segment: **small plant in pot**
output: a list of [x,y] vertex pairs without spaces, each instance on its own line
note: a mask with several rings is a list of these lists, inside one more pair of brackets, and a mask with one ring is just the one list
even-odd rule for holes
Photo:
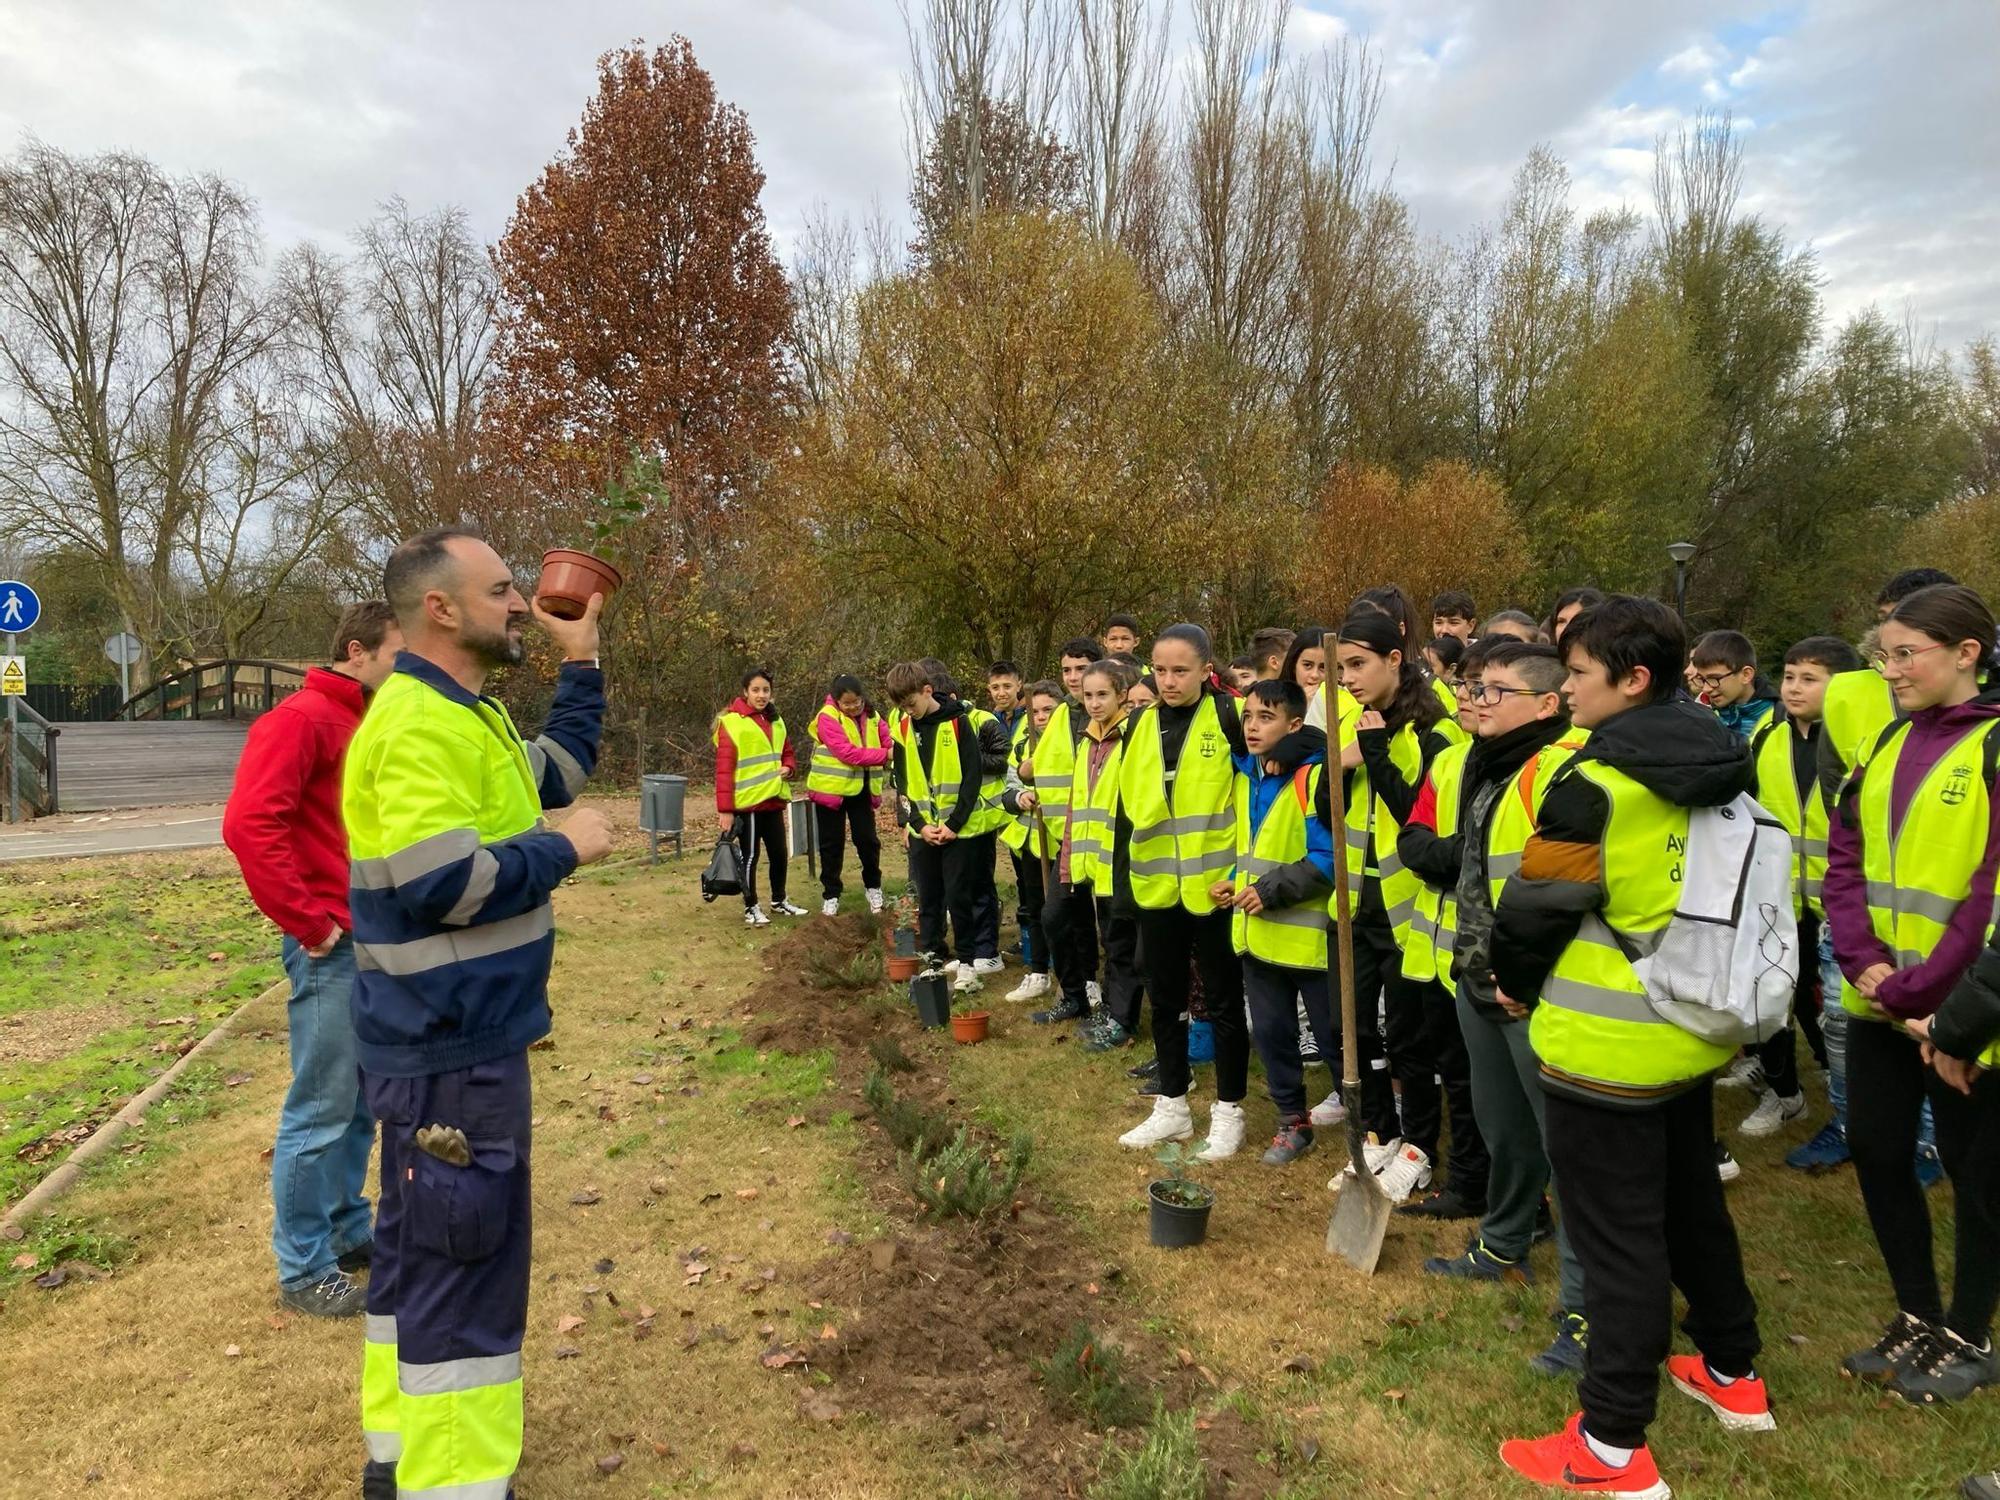
[[924,969],[910,981],[910,991],[921,1025],[928,1029],[942,1028],[949,1023],[951,1016],[952,981],[935,956],[926,956]]
[[1149,1184],[1150,1243],[1159,1248],[1181,1248],[1201,1244],[1205,1239],[1209,1217],[1215,1198],[1214,1190],[1192,1179],[1187,1172],[1197,1163],[1193,1152],[1179,1142],[1166,1143],[1156,1154],[1164,1175]]
[[954,1003],[951,1021],[954,1039],[959,1044],[975,1044],[987,1040],[990,1012],[975,1001],[966,1000]]

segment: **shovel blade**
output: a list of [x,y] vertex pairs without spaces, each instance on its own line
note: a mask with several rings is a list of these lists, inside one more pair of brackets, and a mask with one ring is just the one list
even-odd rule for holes
[[1373,1274],[1380,1256],[1393,1207],[1368,1173],[1359,1177],[1346,1179],[1338,1193],[1326,1234],[1326,1249],[1329,1254],[1336,1255],[1364,1274]]

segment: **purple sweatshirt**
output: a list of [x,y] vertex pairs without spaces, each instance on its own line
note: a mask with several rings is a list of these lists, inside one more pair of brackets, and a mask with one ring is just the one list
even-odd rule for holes
[[[1980,952],[1993,911],[1990,900],[1962,900],[1944,934],[1925,961],[1884,978],[1877,991],[1876,1005],[1901,1020],[1931,1015],[1944,1001]],[[1822,890],[1836,958],[1850,984],[1876,964],[1895,964],[1894,954],[1872,933],[1862,867],[1860,834],[1836,816],[1830,826],[1828,870]],[[1918,711],[1910,717],[1910,728],[1896,764],[1890,799],[1891,835],[1898,831],[1916,790],[1947,749],[1982,719],[2000,717],[2000,697],[1990,694],[1962,705]],[[1992,825],[1972,889],[1991,892],[2000,856],[2000,796],[1992,799]],[[1865,772],[1857,770],[1850,786],[1857,789]]]

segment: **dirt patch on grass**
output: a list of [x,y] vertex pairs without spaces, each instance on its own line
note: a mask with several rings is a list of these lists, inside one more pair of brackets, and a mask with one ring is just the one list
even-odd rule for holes
[[[1097,1348],[1116,1350],[1134,1415],[1112,1439],[1130,1444],[1157,1400],[1172,1410],[1214,1401],[1213,1376],[1139,1326],[1141,1317],[1122,1295],[1123,1269],[1094,1256],[1067,1231],[1064,1218],[1036,1200],[1031,1173],[1009,1210],[990,1221],[932,1220],[918,1211],[893,1144],[872,1124],[865,1126],[856,1159],[872,1206],[894,1229],[890,1237],[840,1246],[829,1258],[795,1273],[817,1303],[854,1310],[838,1339],[813,1353],[814,1368],[832,1380],[826,1396],[841,1409],[863,1408],[883,1418],[948,1420],[956,1434],[956,1453],[939,1457],[941,1474],[955,1464],[976,1468],[1024,1494],[1081,1496],[1105,1466],[1107,1434],[1048,1392],[1038,1369],[1084,1324]],[[863,913],[805,926],[766,950],[769,973],[742,1001],[746,1041],[761,1050],[833,1053],[837,1090],[854,1099],[873,1064],[869,1043],[886,1034],[896,1037],[912,1068],[893,1074],[895,1092],[960,1125],[969,1121],[949,1087],[949,1040],[919,1030],[907,1006],[884,1003],[883,993],[820,988],[809,978],[881,941],[882,926]],[[1231,1413],[1211,1410],[1197,1422],[1211,1496],[1262,1496],[1277,1487],[1278,1475],[1257,1461],[1258,1436]]]
[[72,1008],[53,1008],[0,1018],[0,1063],[44,1063],[70,1056],[102,1034],[132,1024],[124,1005],[105,1004]]

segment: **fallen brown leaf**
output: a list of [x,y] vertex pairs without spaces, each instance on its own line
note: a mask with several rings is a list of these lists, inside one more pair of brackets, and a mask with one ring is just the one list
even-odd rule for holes
[[585,1326],[586,1319],[578,1315],[566,1315],[558,1319],[556,1330],[558,1334],[567,1334]]

